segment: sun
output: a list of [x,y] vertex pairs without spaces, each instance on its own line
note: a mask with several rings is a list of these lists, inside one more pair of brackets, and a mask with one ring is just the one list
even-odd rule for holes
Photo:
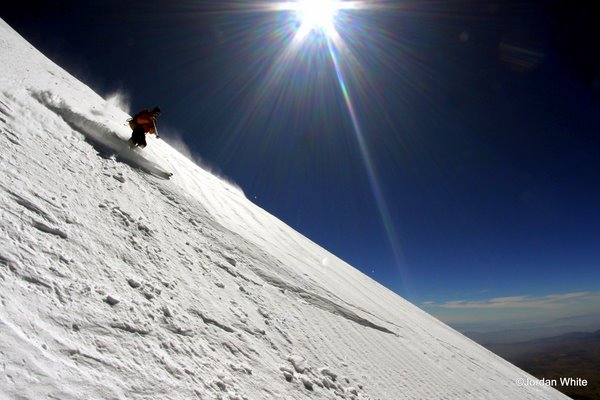
[[336,16],[339,10],[343,8],[342,2],[333,0],[299,0],[295,5],[296,12],[301,25],[300,30],[305,32],[316,31],[322,32],[330,35],[336,30],[334,25]]
[[306,38],[309,33],[313,32],[324,35],[329,38],[337,36],[336,27],[336,21],[341,10],[353,10],[366,8],[362,1],[320,0],[297,0],[295,1],[287,1],[274,4],[273,10],[290,11],[294,12],[299,23],[296,37],[300,39]]
[[335,17],[339,8],[339,1],[328,0],[302,0],[298,2],[298,8],[297,13],[302,25],[312,29],[326,29],[333,25]]

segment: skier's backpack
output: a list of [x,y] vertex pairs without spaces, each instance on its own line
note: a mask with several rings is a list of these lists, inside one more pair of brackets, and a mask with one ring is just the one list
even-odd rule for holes
[[134,129],[139,125],[137,122],[137,118],[143,114],[149,113],[150,112],[146,109],[144,109],[140,111],[131,118],[127,120],[131,129],[133,130]]

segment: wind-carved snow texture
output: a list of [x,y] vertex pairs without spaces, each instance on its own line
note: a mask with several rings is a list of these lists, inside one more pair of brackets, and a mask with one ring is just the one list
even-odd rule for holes
[[[150,137],[148,147],[141,151],[127,149],[127,114],[106,101],[36,51],[5,24],[0,22],[0,243],[0,355],[2,374],[0,398],[121,399],[516,399],[565,399],[551,387],[517,386],[515,381],[529,376],[392,293],[248,201],[238,189],[198,167],[162,141]],[[159,172],[175,172],[169,180]]]
[[310,304],[364,326],[378,330],[382,332],[393,334],[393,332],[386,328],[378,325],[360,316],[351,310],[325,297],[305,290],[299,287],[294,286],[269,274],[265,271],[257,269],[254,272],[268,283],[283,290],[289,291],[293,294],[298,296]]

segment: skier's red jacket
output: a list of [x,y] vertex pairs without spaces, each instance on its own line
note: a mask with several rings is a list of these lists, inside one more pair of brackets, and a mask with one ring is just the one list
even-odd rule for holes
[[142,110],[135,115],[131,120],[129,125],[134,129],[138,126],[142,126],[146,133],[156,134],[156,129],[155,124],[159,114],[146,110]]

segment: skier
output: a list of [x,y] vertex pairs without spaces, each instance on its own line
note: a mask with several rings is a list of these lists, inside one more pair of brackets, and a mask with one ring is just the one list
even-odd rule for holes
[[159,116],[161,111],[159,107],[155,107],[152,111],[145,109],[142,110],[129,120],[129,124],[133,131],[131,137],[128,142],[131,148],[138,146],[143,148],[147,145],[145,137],[146,133],[155,134],[158,139],[159,137],[156,128],[156,121]]

